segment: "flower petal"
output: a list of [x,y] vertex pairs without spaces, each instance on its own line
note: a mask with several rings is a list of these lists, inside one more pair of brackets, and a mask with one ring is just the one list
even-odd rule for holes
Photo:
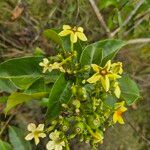
[[110,70],[111,64],[111,60],[107,61],[106,65],[104,67],[107,71]]
[[61,36],[65,36],[72,33],[72,31],[70,30],[64,30],[60,32],[59,35]]
[[58,139],[60,134],[61,133],[56,130],[49,135],[50,139],[54,140],[54,141]]
[[54,150],[55,146],[55,143],[53,141],[49,141],[46,145],[47,150]]
[[29,133],[25,138],[25,140],[28,140],[26,141],[31,140],[34,138],[34,134],[33,133]]
[[29,132],[30,131],[34,131],[36,129],[36,125],[34,123],[30,123],[27,128]]
[[62,145],[58,144],[55,145],[55,150],[62,150],[63,149]]
[[44,129],[44,124],[39,124],[37,128],[38,131],[43,131]]
[[38,145],[38,144],[40,141],[38,136],[34,136],[34,140],[36,145]]
[[113,121],[115,124],[118,120],[118,116],[116,111],[113,115]]
[[115,88],[114,93],[117,98],[120,98],[121,92],[120,87],[117,85]]
[[76,43],[77,41],[77,37],[76,33],[73,33],[72,31],[70,38],[70,39],[72,43]]
[[76,32],[78,38],[83,41],[87,41],[87,38],[84,33],[80,32]]
[[120,106],[120,111],[123,112],[124,112],[128,109],[126,107],[122,106],[121,108]]
[[85,30],[81,27],[79,27],[78,26],[77,31],[82,32]]
[[46,134],[44,133],[40,133],[39,132],[38,137],[45,138],[46,136]]
[[50,61],[46,58],[44,58],[43,61],[44,64],[48,64],[49,62]]
[[103,77],[101,77],[101,81],[102,85],[106,92],[109,90],[110,86],[110,82],[108,76],[107,75]]
[[97,74],[95,74],[91,77],[88,79],[87,78],[87,82],[92,83],[94,83],[98,81],[101,77],[100,75],[96,73]]
[[122,117],[120,116],[118,117],[118,121],[120,124],[124,124],[124,121]]
[[63,30],[67,30],[71,29],[71,26],[67,25],[63,25]]
[[91,64],[92,68],[95,72],[99,72],[99,68],[101,68],[99,66],[95,64]]

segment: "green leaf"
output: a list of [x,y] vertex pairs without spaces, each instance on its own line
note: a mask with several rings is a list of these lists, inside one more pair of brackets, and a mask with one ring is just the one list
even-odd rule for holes
[[121,90],[121,99],[125,100],[128,105],[130,105],[137,101],[140,97],[140,95],[139,88],[138,88],[136,83],[128,76],[122,76],[122,77],[119,81],[120,86]]
[[8,98],[7,104],[5,109],[5,113],[7,114],[9,110],[17,105],[22,103],[25,102],[32,100],[39,100],[47,96],[48,96],[48,92],[42,92],[30,94],[22,93],[15,92],[11,94]]
[[51,29],[46,29],[44,32],[44,36],[48,39],[53,41],[63,48],[63,42],[61,38],[60,37],[57,32]]
[[117,102],[117,98],[110,94],[109,93],[106,97],[105,101],[104,99],[104,104],[108,107],[112,107],[110,108],[114,107],[115,103]]
[[108,7],[112,5],[115,6],[117,6],[117,1],[115,0],[101,0],[99,3],[100,8],[103,9]]
[[71,87],[71,83],[66,81],[64,77],[64,74],[61,74],[56,81],[53,86],[50,93],[49,100],[48,109],[46,115],[48,119],[50,119],[54,118],[58,116],[61,110],[61,105],[62,103],[66,103],[70,100],[71,96],[72,95],[70,91]]
[[17,87],[8,79],[0,79],[0,92],[4,92],[11,93],[16,91],[17,89]]
[[7,96],[1,96],[0,99],[0,105],[2,103],[6,103],[8,98]]
[[11,145],[8,143],[1,140],[0,141],[0,150],[12,150]]
[[84,49],[81,55],[80,61],[82,65],[89,65],[93,63],[100,65],[104,65],[109,59],[113,59],[115,55],[118,51],[119,49],[125,45],[125,42],[124,42],[120,40],[108,39],[110,40],[105,40],[101,41],[91,44]]
[[[19,58],[11,59],[0,64],[0,82],[3,82],[3,84],[0,84],[0,89],[2,90],[10,92],[15,90],[17,88],[22,90],[26,90],[28,88],[38,79],[42,76],[42,69],[39,65],[39,61],[40,63],[42,61],[42,57],[22,57],[24,58]],[[10,88],[9,90],[7,84],[10,84]],[[5,79],[5,83],[4,81]],[[6,90],[4,89],[6,88]],[[5,85],[5,88],[4,87]]]
[[18,128],[14,127],[9,127],[9,137],[10,141],[13,146],[13,150],[31,150],[31,146],[29,142],[27,142],[24,138],[25,136],[22,130]]
[[105,64],[108,60],[112,60],[121,48],[126,45],[126,42],[125,42],[121,40],[117,40],[113,39],[114,40],[108,40],[102,41],[102,43],[103,49],[102,47],[103,51],[103,57],[101,65],[104,66],[102,65],[106,65]]

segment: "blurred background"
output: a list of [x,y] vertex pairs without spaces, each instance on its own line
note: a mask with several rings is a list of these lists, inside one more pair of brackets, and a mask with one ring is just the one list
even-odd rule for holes
[[[47,41],[42,34],[45,29],[52,28],[62,28],[63,24],[82,26],[85,30],[89,43],[109,38],[115,38],[125,40],[131,40],[130,44],[122,49],[117,56],[116,59],[123,62],[125,71],[129,73],[132,78],[137,82],[141,92],[141,97],[137,103],[131,106],[125,116],[126,125],[118,125],[106,130],[105,138],[103,144],[99,146],[99,150],[146,150],[150,149],[150,42],[144,40],[150,38],[150,0],[0,0],[0,62],[11,58],[34,54],[37,47],[41,48],[48,55],[52,55],[54,52],[54,47],[51,42]],[[39,106],[26,104],[26,108],[22,107],[17,110],[18,112],[9,123],[12,125],[23,127],[33,118],[33,113],[37,123],[42,117],[42,110],[40,110]],[[86,150],[90,149],[89,145],[79,144],[73,141],[71,150]],[[2,115],[2,110],[4,106],[0,104],[0,112]],[[41,150],[43,145],[39,145],[36,149]],[[7,135],[2,138],[7,140]],[[0,126],[4,126],[2,122]]]

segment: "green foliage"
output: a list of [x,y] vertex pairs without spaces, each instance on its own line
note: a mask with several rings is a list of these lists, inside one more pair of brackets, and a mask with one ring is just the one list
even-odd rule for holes
[[43,58],[39,57],[26,57],[22,58],[17,58],[9,60],[0,64],[0,71],[1,69],[0,76],[0,82],[2,82],[2,84],[0,84],[0,88],[1,90],[13,91],[15,90],[15,88],[22,90],[25,90],[29,88],[35,81],[41,77],[42,77],[41,70],[39,66],[37,65],[41,60]]
[[49,97],[49,101],[47,113],[46,115],[48,119],[51,119],[57,117],[59,114],[61,109],[61,105],[64,103],[67,103],[70,99],[72,94],[71,94],[70,90],[71,84],[70,82],[65,80],[64,75],[65,74],[61,74],[56,81],[53,86],[50,93]]
[[140,93],[136,83],[132,80],[131,80],[129,76],[123,76],[119,81],[122,93],[121,94],[121,98],[125,100],[128,105],[131,105],[132,104],[140,98]]
[[7,104],[5,109],[5,113],[7,114],[9,110],[19,104],[24,103],[22,102],[27,102],[31,100],[38,100],[42,99],[42,98],[47,96],[49,94],[46,92],[33,93],[31,94],[22,93],[14,92],[16,93],[12,93],[8,98]]
[[94,64],[103,65],[109,60],[113,59],[115,55],[118,51],[119,49],[125,45],[125,42],[124,42],[120,40],[103,40],[105,41],[100,41],[89,45],[84,49],[81,55],[80,61],[82,65],[89,65],[93,63]]
[[63,42],[59,35],[58,36],[57,32],[51,29],[48,29],[44,31],[44,36],[49,40],[51,40],[56,43],[64,49],[63,44]]
[[12,150],[12,148],[9,143],[5,142],[1,140],[0,141],[0,149],[3,150]]
[[[36,145],[39,141],[36,139],[40,137],[40,133],[44,132],[43,139],[45,135],[44,131],[48,133],[54,130],[59,133],[61,137],[67,144],[70,140],[79,135],[79,141],[89,141],[93,147],[96,147],[98,142],[103,142],[105,128],[107,128],[118,122],[122,125],[124,122],[121,114],[127,110],[124,101],[129,105],[134,104],[140,96],[136,83],[126,76],[122,76],[123,71],[121,62],[112,63],[115,56],[122,47],[127,43],[121,40],[113,39],[102,40],[86,46],[81,42],[87,40],[82,28],[76,27],[69,27],[69,31],[64,30],[62,35],[51,29],[45,30],[44,34],[46,38],[52,40],[56,46],[56,55],[44,59],[44,52],[41,57],[26,57],[11,59],[0,64],[0,78],[3,84],[0,85],[1,89],[11,93],[8,97],[6,106],[4,110],[6,115],[11,109],[20,104],[34,100],[39,100],[41,105],[47,109],[45,118],[48,126],[46,130],[42,129],[39,129],[41,125],[36,128],[33,124],[31,128],[27,127],[31,133],[29,136],[29,140],[35,138]],[[22,136],[19,130],[13,127],[9,127],[9,137],[14,149],[19,149],[21,150],[30,149],[30,146],[22,140]],[[63,34],[68,35],[65,38]],[[11,90],[9,84],[11,83]],[[79,42],[79,40],[83,41]]]
[[26,141],[25,141],[24,137],[24,133],[21,129],[14,127],[10,126],[9,129],[9,138],[11,143],[13,147],[13,150],[32,150],[31,147],[30,143]]

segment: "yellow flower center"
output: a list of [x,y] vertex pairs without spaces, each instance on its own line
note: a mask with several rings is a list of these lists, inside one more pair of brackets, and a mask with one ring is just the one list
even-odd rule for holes
[[104,76],[107,74],[107,70],[106,69],[102,69],[100,72],[101,75]]
[[34,131],[34,136],[38,136],[40,132],[41,131]]

